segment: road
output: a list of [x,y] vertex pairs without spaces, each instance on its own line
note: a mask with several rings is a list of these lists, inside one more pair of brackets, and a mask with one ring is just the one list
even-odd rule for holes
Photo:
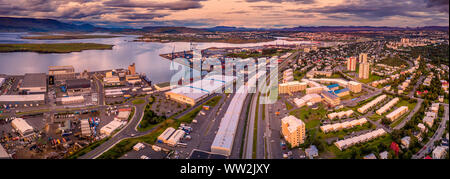
[[[117,143],[124,139],[129,138],[131,138],[133,134],[135,138],[136,137],[137,137],[145,135],[151,132],[159,126],[156,126],[152,129],[148,131],[144,132],[140,132],[136,131],[136,126],[138,125],[142,118],[144,113],[145,106],[148,102],[148,98],[145,98],[146,102],[146,103],[134,106],[135,110],[134,116],[132,118],[127,124],[127,125],[118,132],[111,138],[102,144],[91,151],[80,157],[80,159],[94,159],[96,158],[111,148]],[[132,104],[130,99],[126,104]]]
[[441,140],[443,135],[446,127],[446,123],[449,119],[449,105],[447,104],[442,104],[441,102],[441,105],[444,105],[445,112],[444,113],[444,118],[441,122],[438,129],[437,130],[433,136],[425,146],[416,154],[411,158],[414,159],[420,159],[424,158],[426,154],[427,154],[429,149],[433,149],[435,141]]

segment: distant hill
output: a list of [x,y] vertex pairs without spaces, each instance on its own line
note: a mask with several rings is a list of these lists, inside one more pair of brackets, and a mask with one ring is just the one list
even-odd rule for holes
[[147,27],[144,27],[143,26],[142,31],[146,32],[157,33],[197,33],[206,32],[206,30],[202,29],[193,28],[185,27],[180,27],[162,26],[151,26]]
[[383,31],[404,30],[435,30],[448,31],[450,27],[446,26],[429,26],[412,28],[406,27],[408,28],[398,27],[386,27],[388,26],[383,27],[363,26],[316,26],[318,27],[310,26],[306,26],[304,27],[300,26],[298,27],[291,28],[275,29],[271,29],[274,31],[292,31],[313,32],[340,32],[361,31]]
[[379,31],[402,30],[434,30],[449,31],[449,26],[430,26],[413,28],[391,27],[354,26],[300,26],[291,28],[273,29],[262,29],[225,26],[218,26],[210,28],[196,28],[184,27],[162,26],[154,26],[144,27],[140,29],[132,28],[107,28],[99,27],[86,23],[67,23],[56,20],[50,19],[22,18],[4,17],[0,17],[0,32],[112,32],[133,33],[140,32],[163,33],[192,33],[215,32],[232,32],[255,31],[289,32],[340,32],[363,31]]
[[64,23],[56,20],[50,19],[46,19],[24,18],[0,17],[0,31],[5,32],[56,32],[54,31],[61,32],[87,32],[106,31],[109,29],[96,27],[92,25],[88,24],[74,25],[76,24]]

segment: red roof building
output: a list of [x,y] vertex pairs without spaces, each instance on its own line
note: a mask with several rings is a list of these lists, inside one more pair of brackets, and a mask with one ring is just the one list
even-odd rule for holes
[[397,143],[393,142],[392,141],[390,148],[391,149],[394,151],[396,156],[398,156],[399,149],[399,145]]

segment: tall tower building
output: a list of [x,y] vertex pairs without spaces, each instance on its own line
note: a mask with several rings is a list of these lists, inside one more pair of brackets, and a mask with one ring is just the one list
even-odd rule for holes
[[361,53],[359,56],[359,63],[362,63],[367,62],[367,54],[365,53]]
[[134,63],[130,65],[129,66],[128,68],[130,75],[135,75],[136,74],[135,67],[135,63]]
[[359,78],[362,79],[367,79],[369,78],[370,70],[370,64],[367,62],[362,62],[364,63],[360,63],[359,68]]
[[282,133],[287,142],[291,144],[292,147],[296,147],[305,142],[305,123],[301,120],[291,115],[281,119],[282,123]]
[[356,71],[356,64],[357,62],[355,57],[349,57],[347,60],[347,70],[350,71]]

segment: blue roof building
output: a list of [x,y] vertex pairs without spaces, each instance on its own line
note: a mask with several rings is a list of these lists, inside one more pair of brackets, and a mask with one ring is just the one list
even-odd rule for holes
[[330,89],[334,88],[338,88],[340,86],[337,84],[333,84],[326,87]]
[[337,94],[349,91],[349,89],[347,88],[343,88],[345,89],[335,90],[334,93]]

